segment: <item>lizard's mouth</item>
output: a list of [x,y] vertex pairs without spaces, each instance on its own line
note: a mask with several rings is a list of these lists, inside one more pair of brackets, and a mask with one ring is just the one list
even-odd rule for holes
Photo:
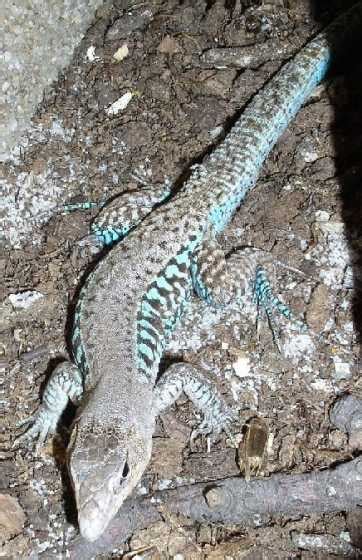
[[97,488],[95,484],[91,485],[89,480],[82,484],[76,492],[76,498],[78,510],[78,522],[81,535],[86,539],[90,541],[94,541],[101,535],[117,512],[125,499],[129,493],[128,485],[126,483],[120,484],[119,476],[117,479],[118,484],[116,493],[114,486],[114,481],[112,484],[112,479],[106,478]]
[[116,512],[109,507],[104,509],[94,497],[90,497],[80,506],[78,506],[78,520],[80,533],[87,541],[95,541],[104,531]]

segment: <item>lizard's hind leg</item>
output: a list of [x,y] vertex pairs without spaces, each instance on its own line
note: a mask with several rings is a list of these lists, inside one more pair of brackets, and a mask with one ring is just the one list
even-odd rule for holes
[[274,294],[270,282],[262,265],[275,264],[289,269],[288,265],[275,261],[269,253],[253,247],[246,247],[235,252],[227,259],[215,238],[209,236],[204,243],[193,255],[192,271],[194,288],[198,295],[208,303],[215,306],[224,306],[234,299],[243,303],[247,297],[257,303],[258,317],[260,308],[264,310],[275,342],[277,345],[277,330],[274,315],[275,311],[281,314],[296,325],[301,330],[305,330],[306,326],[304,322],[296,318],[288,307]]
[[[94,208],[100,208],[99,212],[91,222],[91,233],[83,239],[90,245],[111,246],[124,237],[142,221],[152,210],[154,206],[163,202],[170,194],[170,183],[166,180],[163,184],[151,185],[148,183],[140,190],[122,193],[108,202],[103,200],[96,202],[89,201],[64,205],[62,209],[67,213],[79,210],[88,210]],[[141,184],[146,184],[143,180]],[[139,178],[136,179],[141,182]]]
[[187,363],[177,363],[170,366],[157,384],[154,391],[153,406],[156,415],[162,412],[177,400],[183,391],[198,409],[202,412],[204,417],[202,423],[192,433],[191,438],[193,439],[199,435],[218,434],[223,430],[229,433],[229,425],[234,420],[234,415],[214,386],[205,376],[201,369]]
[[101,210],[91,223],[91,232],[105,245],[110,246],[125,236],[143,220],[152,210],[154,206],[164,201],[170,194],[170,184],[166,182],[160,185],[147,186],[139,190],[122,194],[103,206]]
[[194,253],[191,268],[194,289],[199,297],[214,307],[221,307],[226,305],[236,298],[241,298],[245,293],[245,280],[247,277],[247,273],[239,274],[239,278],[235,278],[230,267],[226,261],[224,252],[215,238],[210,236]]

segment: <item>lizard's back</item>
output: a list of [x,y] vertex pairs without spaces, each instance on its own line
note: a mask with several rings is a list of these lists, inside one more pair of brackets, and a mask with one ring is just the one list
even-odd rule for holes
[[171,203],[161,207],[142,223],[142,228],[134,231],[125,239],[114,247],[99,263],[88,279],[81,293],[76,313],[73,341],[75,358],[80,368],[88,370],[85,379],[87,389],[92,389],[99,380],[99,375],[105,375],[119,366],[119,384],[136,375],[154,383],[163,347],[166,339],[189,296],[191,288],[190,257],[195,245],[201,240],[204,221],[196,209],[191,206],[192,197],[187,197],[190,203],[185,206],[185,199],[176,197]]

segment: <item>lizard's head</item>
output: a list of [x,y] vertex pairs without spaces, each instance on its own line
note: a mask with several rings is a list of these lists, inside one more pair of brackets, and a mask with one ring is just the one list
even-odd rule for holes
[[122,422],[121,428],[116,426],[116,422],[110,422],[106,427],[91,419],[86,420],[82,419],[75,422],[67,452],[70,475],[75,494],[78,512],[78,520],[81,535],[89,541],[94,541],[100,536],[123,503],[140,480],[149,462],[151,454],[152,440],[151,436],[146,437],[135,425]]

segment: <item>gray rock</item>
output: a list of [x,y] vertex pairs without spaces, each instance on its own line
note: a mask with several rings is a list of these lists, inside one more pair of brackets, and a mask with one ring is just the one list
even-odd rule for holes
[[64,0],[49,0],[45,2],[29,2],[25,0],[19,0],[15,2],[2,2],[0,6],[0,73],[1,77],[0,98],[0,161],[6,160],[10,152],[28,126],[36,107],[42,100],[44,89],[56,79],[59,71],[70,62],[74,49],[79,43],[92,21],[96,9],[103,0],[75,0],[71,2]]

